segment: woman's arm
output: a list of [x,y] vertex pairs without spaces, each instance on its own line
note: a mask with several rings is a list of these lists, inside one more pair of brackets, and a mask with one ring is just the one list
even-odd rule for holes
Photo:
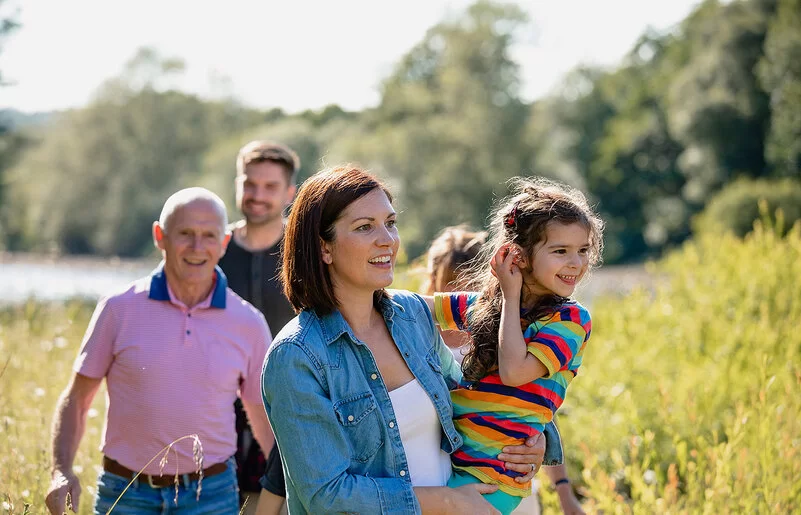
[[398,477],[373,477],[354,475],[347,472],[350,465],[351,449],[343,429],[336,417],[333,404],[324,388],[319,365],[299,346],[291,342],[283,342],[272,349],[266,360],[262,379],[264,403],[285,463],[287,487],[293,486],[300,502],[309,513],[349,512],[393,514],[407,514],[410,499],[414,502],[416,513],[419,507],[409,481]]

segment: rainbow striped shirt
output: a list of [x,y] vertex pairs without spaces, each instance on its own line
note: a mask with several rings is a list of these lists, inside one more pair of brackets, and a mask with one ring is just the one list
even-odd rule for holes
[[[591,332],[591,319],[588,311],[575,301],[568,301],[560,306],[556,312],[533,323],[527,327],[521,327],[528,351],[539,359],[548,370],[548,375],[525,385],[514,387],[504,385],[497,371],[491,373],[475,384],[469,384],[464,381],[451,393],[454,415],[454,425],[464,439],[464,445],[451,456],[454,469],[462,470],[489,484],[498,484],[501,490],[511,495],[525,497],[531,493],[531,483],[516,483],[513,478],[524,475],[504,468],[504,462],[496,458],[504,446],[521,444],[526,438],[543,430],[563,401],[566,390],[581,364],[585,347]],[[480,294],[457,292],[435,294],[435,316],[442,329],[469,331],[471,311]]]

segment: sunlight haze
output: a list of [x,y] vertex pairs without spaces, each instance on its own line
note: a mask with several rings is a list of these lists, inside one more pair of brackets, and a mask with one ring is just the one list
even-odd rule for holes
[[[29,112],[84,106],[101,83],[119,72],[141,46],[152,46],[163,56],[183,59],[188,67],[177,83],[181,89],[208,97],[235,97],[246,104],[261,108],[279,107],[292,112],[334,104],[357,111],[380,101],[379,85],[402,56],[423,38],[427,29],[472,4],[465,0],[409,0],[402,2],[347,0],[339,2],[230,0],[224,3],[144,0],[137,2],[29,0],[6,0],[0,14],[17,13],[21,28],[7,39],[0,55],[0,69],[11,85],[0,89],[0,108],[12,108]],[[564,74],[579,64],[615,65],[649,26],[664,31],[688,15],[697,0],[613,0],[608,2],[531,0],[516,3],[528,13],[532,21],[511,54],[520,65],[524,100],[539,98],[558,85]]]

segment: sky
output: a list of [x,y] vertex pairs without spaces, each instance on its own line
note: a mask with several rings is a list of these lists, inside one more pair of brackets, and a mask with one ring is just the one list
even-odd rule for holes
[[[84,106],[103,81],[118,74],[140,46],[151,46],[164,56],[182,58],[188,67],[176,83],[181,89],[209,97],[230,95],[255,108],[279,107],[290,113],[335,104],[352,111],[378,104],[380,83],[404,54],[423,39],[427,29],[471,5],[471,0],[284,0],[228,0],[220,2],[189,0],[6,0],[0,3],[0,19],[15,12],[22,27],[6,40],[0,54],[0,71],[12,85],[0,88],[0,107],[32,112]],[[512,50],[512,57],[521,65],[522,97],[529,102],[559,87],[562,76],[580,64],[615,66],[649,26],[663,31],[683,20],[699,2],[695,0],[527,0],[515,2],[528,13],[532,22]]]

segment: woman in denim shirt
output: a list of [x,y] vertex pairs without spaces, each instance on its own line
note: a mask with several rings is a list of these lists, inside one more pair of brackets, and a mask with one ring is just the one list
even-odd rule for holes
[[[276,337],[264,365],[262,380],[264,403],[281,452],[286,480],[288,508],[291,514],[349,513],[378,514],[437,513],[482,514],[497,513],[479,494],[493,492],[497,487],[483,484],[451,489],[443,486],[451,472],[448,456],[463,444],[453,425],[449,389],[462,377],[458,366],[440,337],[424,299],[410,292],[384,290],[391,284],[399,243],[391,194],[376,178],[358,168],[349,167],[320,172],[303,184],[289,216],[284,241],[282,280],[287,298],[300,313]],[[509,468],[533,475],[542,461],[543,449],[523,445],[506,449]],[[396,402],[407,406],[395,412]]]

